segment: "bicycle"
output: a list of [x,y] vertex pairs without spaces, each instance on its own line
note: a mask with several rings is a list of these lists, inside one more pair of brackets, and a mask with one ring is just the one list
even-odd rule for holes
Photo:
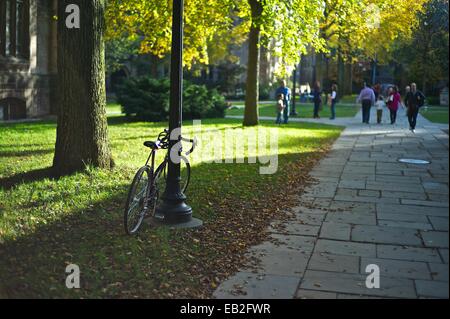
[[[139,230],[143,221],[150,213],[150,217],[158,219],[162,221],[164,218],[156,216],[156,208],[161,200],[161,194],[164,192],[167,178],[167,168],[169,160],[169,130],[165,129],[158,137],[156,142],[150,141],[144,142],[144,146],[151,149],[150,154],[144,166],[139,169],[136,174],[130,187],[125,207],[124,216],[124,222],[125,230],[128,235],[135,235]],[[180,149],[179,154],[181,161],[181,173],[180,188],[183,194],[186,192],[190,181],[191,168],[188,160],[182,153],[182,149]],[[155,158],[158,150],[168,150],[162,163],[155,169]],[[194,150],[196,146],[196,139],[186,139],[181,137],[180,141],[188,142],[192,144],[191,149],[185,153],[186,156],[190,155]]]

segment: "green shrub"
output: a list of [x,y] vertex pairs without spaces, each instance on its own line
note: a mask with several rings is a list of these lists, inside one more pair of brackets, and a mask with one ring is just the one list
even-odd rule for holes
[[270,99],[270,95],[272,88],[268,85],[259,85],[259,100],[261,101],[268,100]]
[[125,81],[123,85],[118,88],[117,95],[117,101],[122,107],[122,112],[129,116],[133,115],[142,120],[159,122],[166,120],[168,115],[169,103],[168,93],[170,88],[170,83],[167,79],[160,80],[144,77],[140,78],[131,78]]
[[438,96],[428,96],[430,97],[426,97],[426,100],[427,104],[432,105],[440,105],[440,97]]
[[[158,80],[144,77],[146,78],[133,78],[126,81],[119,89],[117,93],[118,101],[122,106],[122,112],[129,116],[133,115],[142,120],[158,122],[167,120],[169,107],[170,93],[170,82],[166,79],[162,79]],[[225,111],[227,107],[224,97],[215,90],[210,90],[204,85],[196,85],[186,81],[185,80],[183,94],[183,119],[222,118],[225,116]]]

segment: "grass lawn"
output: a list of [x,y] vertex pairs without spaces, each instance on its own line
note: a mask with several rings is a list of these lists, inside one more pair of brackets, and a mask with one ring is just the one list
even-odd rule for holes
[[427,108],[422,108],[420,113],[426,118],[432,122],[437,123],[448,124],[449,122],[449,107],[447,106],[430,106]]
[[[336,113],[337,117],[354,117],[360,109],[359,105],[351,104],[338,104],[336,107]],[[296,105],[297,113],[299,114],[298,118],[313,118],[313,103],[298,103]],[[260,116],[269,117],[276,117],[276,110],[274,102],[261,102],[259,108]],[[232,105],[236,108],[229,109],[226,114],[230,116],[244,116],[244,102],[233,102]],[[323,109],[320,113],[321,117],[325,118],[329,118],[331,115],[330,108],[324,105]]]
[[[218,164],[194,163],[192,184],[187,194],[195,216],[206,222],[202,229],[194,230],[155,229],[145,224],[137,237],[126,237],[123,228],[123,207],[131,180],[139,166],[145,163],[147,151],[141,144],[145,139],[153,139],[164,128],[164,123],[126,122],[124,117],[109,117],[110,139],[116,166],[112,171],[88,168],[83,172],[55,179],[48,172],[52,162],[56,131],[54,122],[43,122],[0,125],[0,297],[18,298],[22,297],[97,298],[161,298],[208,297],[220,281],[236,271],[242,262],[242,257],[248,247],[264,239],[266,227],[274,217],[285,215],[281,212],[295,202],[295,197],[308,180],[307,173],[315,162],[327,151],[328,147],[340,134],[341,128],[312,124],[290,124],[279,130],[279,169],[276,175],[259,175],[259,164]],[[81,289],[69,290],[65,286],[67,264],[78,264],[81,271]],[[222,131],[228,128],[240,128],[241,121],[220,119],[203,121],[203,127],[211,131]],[[265,130],[276,126],[271,123],[262,123]],[[255,128],[245,128],[246,133],[252,134]]]
[[109,102],[107,105],[107,113],[110,114],[115,114],[115,115],[122,112],[121,105],[115,102]]

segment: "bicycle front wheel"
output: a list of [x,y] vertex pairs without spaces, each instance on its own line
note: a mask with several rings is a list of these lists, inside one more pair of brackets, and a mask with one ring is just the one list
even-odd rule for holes
[[[188,159],[183,156],[180,163],[180,189],[184,195],[187,190],[190,182],[191,174],[191,169]],[[167,162],[163,162],[157,170],[155,174],[156,178],[157,187],[160,194],[164,193],[167,183],[167,166],[168,168]]]
[[133,235],[138,232],[148,210],[148,205],[149,189],[152,182],[152,174],[149,166],[144,166],[136,174],[131,185],[125,207],[124,216],[124,223],[126,234]]

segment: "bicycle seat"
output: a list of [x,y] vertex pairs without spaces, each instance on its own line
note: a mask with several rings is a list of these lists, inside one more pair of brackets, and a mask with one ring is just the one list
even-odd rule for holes
[[150,141],[146,141],[145,143],[144,141],[144,146],[145,146],[152,149],[153,150],[157,149],[160,147],[154,142]]

